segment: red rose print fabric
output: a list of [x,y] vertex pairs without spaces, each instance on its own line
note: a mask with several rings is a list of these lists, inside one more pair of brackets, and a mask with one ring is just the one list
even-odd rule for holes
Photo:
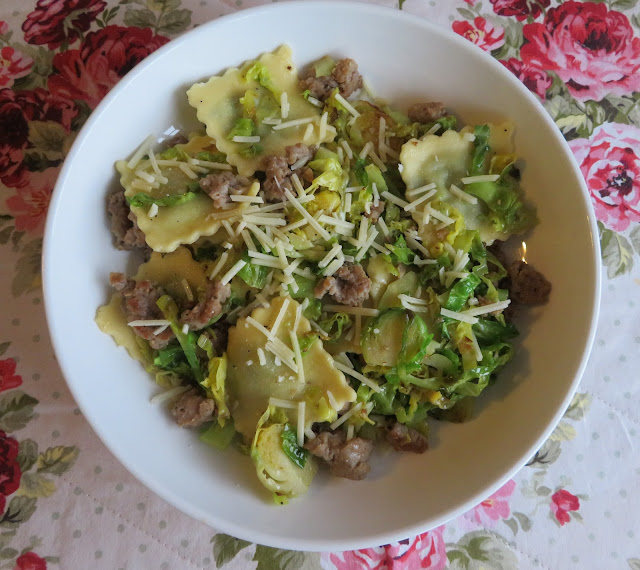
[[52,61],[56,74],[49,76],[48,87],[55,95],[70,99],[78,99],[86,101],[90,107],[95,107],[106,94],[121,78],[145,57],[167,42],[168,38],[154,34],[150,29],[132,28],[109,26],[101,30],[89,33],[80,48],[58,53]]
[[95,19],[106,6],[106,2],[102,0],[38,0],[35,11],[29,14],[22,27],[25,40],[32,44],[47,45],[49,49],[56,49],[64,43],[71,44],[83,33],[87,31]]
[[569,144],[577,160],[590,192],[597,218],[613,231],[622,231],[627,229],[631,222],[640,222],[640,128],[631,125],[615,124],[605,124],[596,128],[590,138],[572,140]]
[[580,507],[580,502],[578,497],[563,489],[561,489],[552,495],[550,507],[558,523],[563,526],[571,520],[569,513],[572,511],[578,511]]
[[511,59],[500,62],[509,70],[530,90],[537,95],[543,100],[546,98],[546,93],[552,83],[552,79],[544,71],[530,66],[522,61],[512,57]]
[[501,16],[514,16],[517,20],[522,21],[530,17],[535,19],[541,14],[542,10],[550,5],[550,0],[490,0],[495,13]]
[[500,27],[494,26],[481,17],[476,17],[472,23],[465,21],[453,21],[452,28],[454,32],[464,37],[485,51],[491,51],[500,47],[504,44],[505,32]]
[[28,552],[19,556],[16,560],[16,565],[14,570],[47,570],[47,561],[33,552]]
[[565,83],[571,95],[580,101],[600,101],[608,94],[621,95],[640,90],[640,38],[636,37],[626,16],[619,12],[608,9],[605,3],[567,1],[556,8],[549,9],[543,23],[526,24],[523,28],[523,34],[528,43],[522,45],[521,54],[523,62],[533,68],[555,72]]
[[18,387],[22,384],[22,379],[20,375],[15,374],[16,370],[16,363],[14,359],[10,358],[11,359],[0,360],[0,392]]

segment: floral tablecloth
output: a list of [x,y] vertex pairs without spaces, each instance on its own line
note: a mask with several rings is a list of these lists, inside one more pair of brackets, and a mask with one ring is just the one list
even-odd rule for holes
[[39,275],[43,225],[52,189],[65,156],[80,126],[110,88],[149,53],[192,27],[225,14],[263,3],[251,0],[1,0],[0,13],[0,568],[40,570],[46,568],[243,568],[274,569],[325,568],[351,569],[388,568],[640,568],[640,424],[639,399],[640,217],[640,13],[637,0],[587,2],[540,0],[377,1],[449,28],[496,57],[539,97],[570,145],[586,179],[599,222],[604,288],[595,348],[577,394],[551,437],[512,481],[460,518],[404,542],[359,551],[321,554],[278,550],[234,539],[180,513],[139,484],[102,445],[77,408],[58,369],[47,333]]

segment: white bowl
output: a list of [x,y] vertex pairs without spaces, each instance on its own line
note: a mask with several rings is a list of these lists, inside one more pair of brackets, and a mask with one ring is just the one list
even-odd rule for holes
[[[540,104],[504,67],[462,38],[402,12],[362,4],[297,2],[244,11],[203,25],[165,46],[134,69],[111,92],[89,118],[67,158],[56,187],[47,222],[43,272],[47,313],[52,337],[62,370],[82,411],[107,446],[140,481],[181,510],[225,532],[258,543],[298,550],[345,550],[381,544],[405,538],[441,524],[477,504],[501,486],[532,456],[559,420],[580,380],[593,339],[600,289],[597,232],[586,188],[565,142]],[[169,125],[190,126],[196,119],[186,100],[186,87],[285,43],[292,46],[298,67],[327,53],[354,58],[377,94],[400,104],[423,99],[442,101],[465,121],[509,118],[517,124],[516,149],[524,160],[523,187],[538,209],[540,223],[527,241],[528,259],[554,283],[551,300],[523,323],[519,355],[483,395],[474,420],[462,425],[434,423],[431,449],[423,455],[399,454],[374,455],[370,477],[361,482],[318,476],[307,495],[282,508],[274,505],[259,486],[250,459],[231,449],[222,453],[199,443],[194,433],[177,427],[160,408],[148,404],[157,388],[146,372],[94,324],[95,309],[107,300],[109,271],[124,270],[129,256],[112,248],[105,209],[105,195],[118,183],[113,162],[129,154],[150,133],[161,134]]]

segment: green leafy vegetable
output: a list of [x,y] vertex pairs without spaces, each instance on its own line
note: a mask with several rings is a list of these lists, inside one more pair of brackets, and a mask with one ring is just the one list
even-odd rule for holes
[[227,140],[232,140],[236,136],[250,136],[254,135],[255,131],[255,125],[253,121],[249,118],[242,117],[237,119],[233,127],[227,136]]
[[218,449],[223,450],[227,448],[232,441],[236,433],[232,419],[231,420],[223,425],[221,425],[215,422],[212,423],[200,433],[199,437],[200,441]]
[[336,65],[335,61],[332,57],[328,56],[324,56],[312,64],[317,78],[318,77],[330,76],[332,72]]
[[298,447],[296,434],[293,428],[287,423],[284,427],[281,435],[282,441],[282,447],[287,456],[302,470],[305,466],[306,462],[309,455],[309,451],[299,446]]
[[479,175],[487,173],[485,164],[487,154],[490,149],[489,143],[490,133],[490,129],[488,125],[477,125],[474,130],[475,139],[474,140],[474,147],[471,164],[470,173],[472,175]]
[[467,277],[458,281],[450,290],[448,298],[444,308],[453,311],[460,311],[464,306],[467,301],[472,295],[475,289],[481,282],[480,278],[471,272]]
[[239,151],[239,154],[244,157],[249,158],[256,156],[263,153],[264,149],[263,145],[257,143],[248,145],[248,146]]
[[506,341],[516,337],[519,333],[516,327],[511,323],[504,324],[488,319],[479,318],[477,323],[471,327],[480,345],[494,344]]
[[266,66],[257,60],[246,72],[245,75],[245,80],[252,80],[257,82],[272,93],[276,99],[280,99],[281,92],[274,84],[270,73]]
[[201,151],[196,154],[196,159],[206,161],[218,163],[226,163],[226,155],[221,152],[216,153],[212,153],[208,151]]
[[182,161],[188,161],[189,156],[183,149],[178,146],[173,147],[169,148],[162,152],[157,154],[156,158],[163,160],[172,160],[174,159]]
[[365,166],[365,159],[357,159],[352,169],[356,178],[357,182],[363,186],[367,186],[369,183],[369,178]]
[[241,258],[248,263],[240,270],[237,274],[245,283],[251,287],[262,289],[266,284],[269,271],[269,268],[265,266],[255,265],[250,263],[251,259],[246,251]]
[[392,254],[392,260],[393,264],[402,263],[407,265],[412,263],[415,255],[411,249],[407,245],[404,235],[400,234],[396,239],[393,245],[388,244],[387,248],[391,250]]
[[296,275],[294,276],[297,286],[297,290],[294,292],[291,286],[288,286],[288,292],[291,297],[296,300],[301,300],[308,299],[309,301],[307,308],[303,311],[303,315],[308,319],[315,320],[319,317],[322,311],[322,305],[319,299],[316,299],[314,294],[315,280],[309,279],[305,277]]
[[225,385],[227,370],[227,357],[225,352],[221,357],[209,357],[208,374],[206,378],[199,382],[205,391],[208,398],[212,399],[216,402],[217,414],[217,418],[219,425],[224,426],[227,419],[230,418],[230,412],[226,402],[226,389]]
[[318,324],[328,335],[327,341],[332,342],[341,338],[343,333],[343,329],[347,328],[352,325],[352,320],[351,316],[345,313],[341,313],[334,313],[330,316],[318,322]]
[[536,222],[535,210],[523,202],[519,194],[518,181],[509,173],[512,167],[508,167],[496,182],[475,182],[465,186],[465,191],[483,201],[490,210],[489,221],[496,230],[510,234],[523,232],[534,226]]
[[195,198],[198,194],[198,192],[189,191],[183,194],[179,194],[157,198],[145,193],[138,193],[131,197],[126,197],[128,204],[135,207],[149,207],[153,204],[156,204],[161,207],[169,207],[185,203]]
[[166,319],[170,321],[171,328],[175,335],[194,374],[196,381],[200,384],[204,379],[204,375],[202,370],[196,352],[197,344],[197,334],[190,330],[186,335],[182,330],[182,326],[178,320],[178,308],[174,300],[169,295],[163,295],[158,299],[157,304]]

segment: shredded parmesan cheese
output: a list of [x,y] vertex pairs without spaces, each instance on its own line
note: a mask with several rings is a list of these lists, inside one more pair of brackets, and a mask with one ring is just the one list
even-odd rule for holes
[[496,311],[501,311],[507,308],[511,302],[510,300],[506,300],[481,306],[471,309],[466,310],[461,313],[467,316],[475,317],[481,315],[487,314]]
[[185,163],[181,162],[178,167],[181,171],[187,175],[190,179],[197,179],[198,177],[196,173]]
[[500,175],[496,174],[494,175],[482,175],[466,177],[461,178],[462,184],[470,184],[478,182],[493,182],[497,181],[500,177]]
[[[232,138],[232,142],[241,143],[256,143],[260,142],[260,136],[235,136]],[[274,129],[276,128],[275,126]]]
[[247,263],[247,262],[243,260],[239,260],[234,264],[220,280],[222,285],[228,284],[231,280]]
[[456,312],[442,308],[441,309],[441,315],[447,317],[463,322],[471,324],[476,324],[479,320],[475,317],[466,315],[462,313]]
[[273,126],[273,130],[279,130],[293,127],[306,124],[311,123],[317,118],[315,117],[307,117],[305,118],[297,119],[284,122]]
[[213,280],[213,279],[220,271],[226,262],[228,257],[228,252],[223,252],[213,269],[209,276],[209,279]]
[[315,219],[293,195],[289,190],[285,189],[284,191],[285,195],[294,207],[309,223],[321,236],[325,240],[329,241],[331,237],[330,235]]
[[362,407],[362,401],[354,406],[348,411],[330,425],[330,429],[334,430],[341,425],[356,413],[360,411]]
[[149,209],[148,214],[147,214],[149,218],[154,218],[158,213],[159,209],[157,203],[153,203]]
[[305,412],[306,402],[303,401],[298,403],[297,433],[297,443],[301,448],[304,444],[304,434],[305,416]]
[[134,154],[130,160],[127,164],[128,168],[133,170],[138,164],[144,155],[147,154],[152,145],[155,140],[154,135],[149,135],[143,142]]
[[288,100],[287,93],[283,91],[280,96],[281,114],[282,119],[286,119],[288,117],[290,106]]
[[336,92],[335,99],[355,118],[360,117],[360,114],[343,96]]
[[238,195],[230,194],[231,201],[236,202],[260,203],[264,203],[264,199],[259,196],[254,196]]
[[285,409],[296,409],[299,403],[292,401],[278,398],[270,397],[268,402],[270,406],[273,406]]
[[328,304],[323,306],[323,310],[330,312],[340,312],[348,314],[367,316],[379,316],[379,309],[360,307],[356,307],[339,305]]
[[298,379],[300,383],[305,383],[305,378],[303,365],[301,351],[297,335],[294,331],[295,329],[290,331],[290,337],[294,354],[295,362],[298,368]]
[[388,191],[384,191],[381,195],[386,199],[391,202],[403,208],[408,205],[410,203],[405,201],[399,198],[392,194]]
[[450,187],[450,193],[462,200],[467,202],[471,204],[477,204],[477,198],[465,192],[456,186],[452,184]]
[[351,160],[353,157],[353,152],[350,146],[346,140],[342,139],[340,143],[340,144],[346,153],[347,157]]
[[334,362],[334,366],[339,370],[343,372],[349,376],[352,376],[370,388],[375,392],[380,392],[380,387],[374,381],[361,374],[339,362]]
[[156,326],[154,327],[169,325],[171,324],[170,321],[163,319],[152,319],[148,320],[136,320],[128,322],[128,326],[132,327],[147,326]]

